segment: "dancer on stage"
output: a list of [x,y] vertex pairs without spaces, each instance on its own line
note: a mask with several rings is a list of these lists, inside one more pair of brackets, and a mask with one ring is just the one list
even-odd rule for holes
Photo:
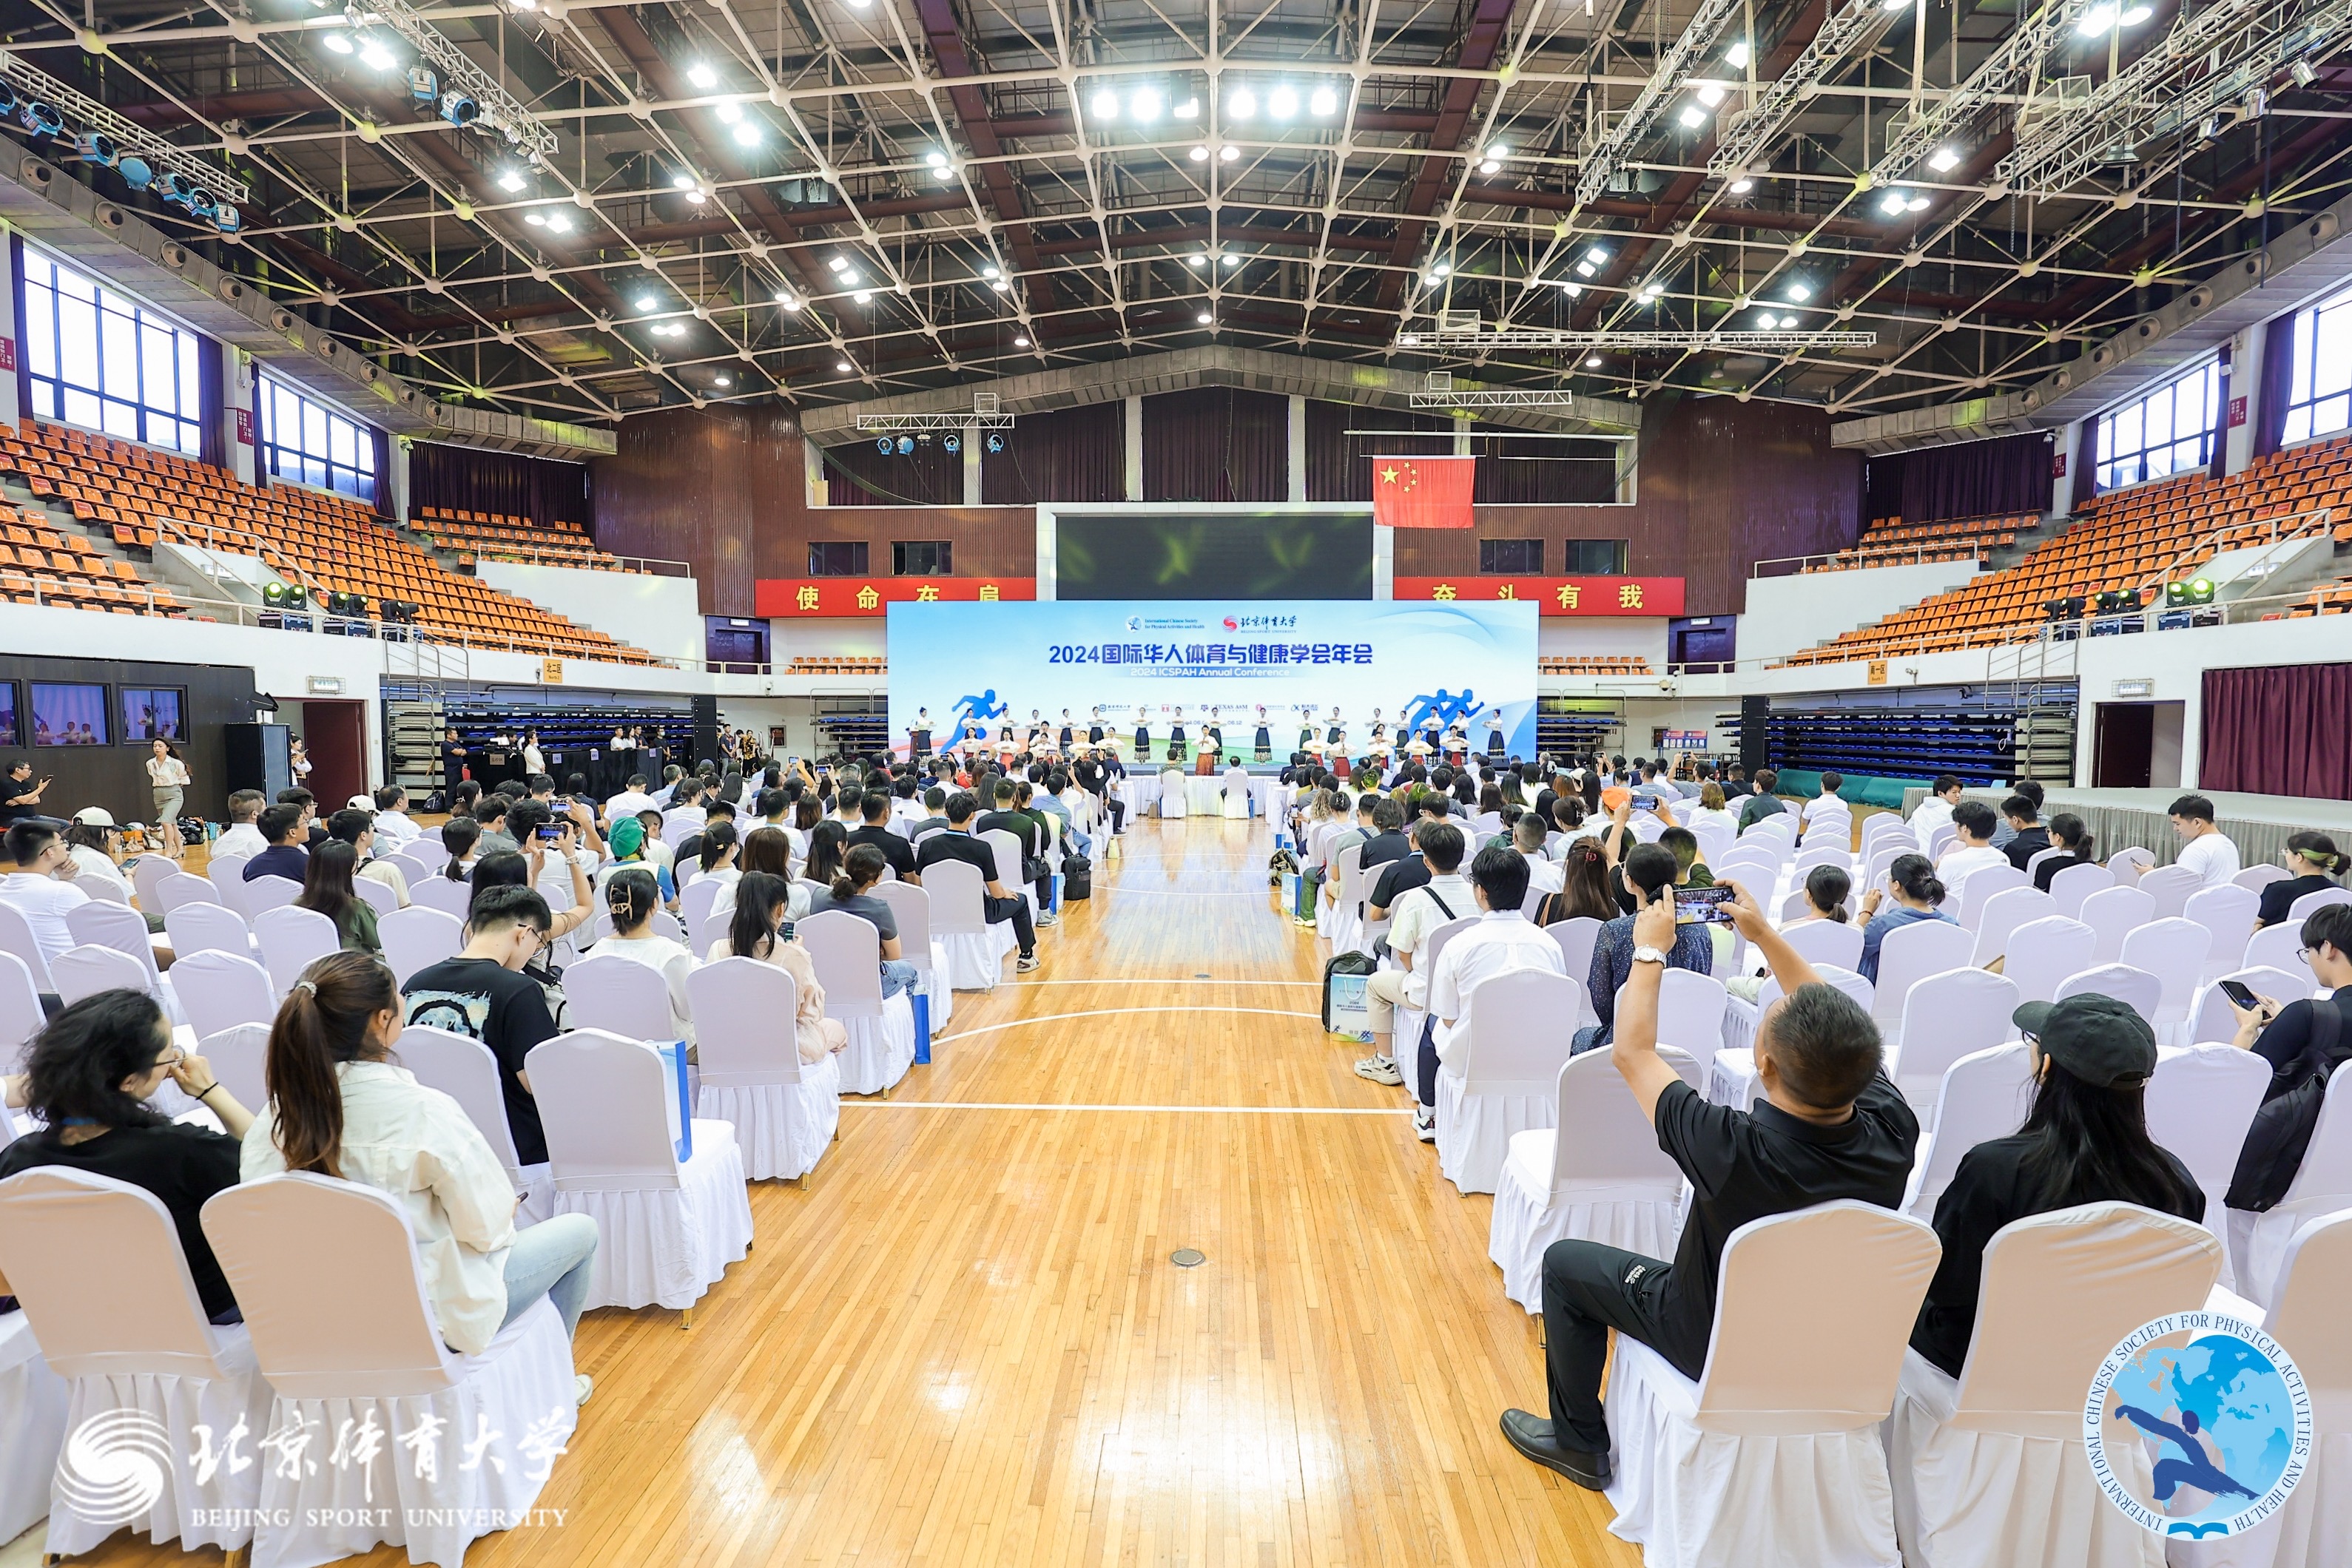
[[1327,744],[1336,753],[1344,754],[1346,728],[1339,706],[1334,705],[1331,708],[1325,739]]
[[1213,706],[1210,712],[1209,719],[1203,730],[1202,749],[1213,756],[1221,755],[1223,749],[1223,739],[1222,732],[1221,708]]
[[1087,737],[1088,744],[1098,747],[1103,744],[1107,734],[1102,706],[1097,706],[1091,709]]
[[932,747],[931,726],[927,707],[919,707],[909,730],[909,761],[919,761],[930,754]]
[[1074,728],[1069,710],[1066,708],[1061,710],[1058,732],[1058,749],[1066,756],[1074,751]]
[[1256,706],[1255,727],[1254,739],[1254,760],[1258,763],[1269,763],[1272,759],[1272,752],[1270,725],[1266,707],[1263,704]]
[[1503,756],[1506,750],[1502,716],[1498,706],[1490,705],[1487,708],[1485,720],[1487,729],[1487,752],[1490,757],[1498,758]]
[[1315,722],[1312,706],[1301,704],[1296,706],[1300,716],[1300,725],[1297,749],[1305,751],[1321,743]]
[[1136,710],[1136,727],[1134,734],[1135,758],[1139,767],[1149,768],[1151,756],[1149,709],[1139,704]]
[[1190,751],[1187,745],[1182,709],[1180,706],[1175,708],[1171,725],[1167,758],[1170,762],[1181,762],[1189,758]]

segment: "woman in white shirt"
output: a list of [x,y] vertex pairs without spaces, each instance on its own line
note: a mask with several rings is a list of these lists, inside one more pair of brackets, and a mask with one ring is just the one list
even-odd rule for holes
[[185,788],[192,782],[189,769],[170,741],[159,737],[152,743],[152,754],[145,766],[151,784],[154,820],[161,836],[162,852],[172,859],[183,858],[185,845],[177,825],[184,804]]
[[522,748],[523,762],[527,775],[542,775],[546,773],[545,757],[540,744],[540,738],[536,729],[526,732]]
[[847,1046],[845,1026],[824,1016],[824,989],[817,980],[812,958],[785,928],[788,886],[782,878],[762,873],[747,873],[736,886],[737,902],[728,934],[716,939],[708,952],[711,961],[740,955],[776,966],[793,976],[796,994],[795,1041],[803,1064],[821,1063]]
[[1727,808],[1727,799],[1719,783],[1710,779],[1701,786],[1699,792],[1699,805],[1685,813],[1687,824],[1695,827],[1703,822],[1715,823],[1735,840],[1738,834],[1738,815]]
[[[598,1239],[596,1222],[584,1215],[562,1215],[517,1232],[513,1185],[483,1137],[452,1097],[424,1085],[388,1060],[403,1027],[401,998],[391,969],[373,955],[346,951],[320,959],[308,968],[278,1010],[265,1061],[268,1103],[242,1140],[241,1176],[247,1182],[287,1171],[307,1171],[375,1187],[400,1203],[417,1249],[424,1282],[443,1341],[460,1354],[480,1354],[505,1325],[545,1295],[560,1312],[568,1335],[576,1332]],[[575,1394],[583,1404],[593,1385],[581,1374]]]
[[662,903],[655,872],[645,866],[629,866],[614,870],[604,884],[601,894],[614,925],[614,934],[599,940],[592,950],[597,956],[611,955],[625,957],[664,974],[667,984],[672,1037],[693,1044],[695,1039],[686,981],[695,964],[689,948],[655,931],[652,917]]
[[129,903],[132,887],[120,869],[118,834],[110,815],[95,807],[78,813],[63,837],[75,869],[75,882],[86,889],[95,879],[107,882],[122,891],[121,902]]

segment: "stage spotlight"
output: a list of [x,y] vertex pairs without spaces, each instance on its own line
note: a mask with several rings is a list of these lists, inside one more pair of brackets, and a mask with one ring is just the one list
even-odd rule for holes
[[942,438],[942,449],[951,455],[960,453],[961,445],[960,435],[950,434]]
[[125,155],[116,164],[117,171],[129,189],[135,193],[146,189],[153,180],[153,170],[143,159],[134,155]]
[[212,215],[216,230],[225,235],[234,235],[241,232],[242,221],[240,211],[234,206],[224,204],[219,205]]
[[0,80],[0,118],[14,118],[20,100],[16,89],[4,80]]
[[1005,450],[1004,438],[999,434],[992,434],[986,438],[985,448],[990,455],[1000,454]]
[[885,455],[890,455],[894,449],[894,444],[891,439],[887,435],[877,437],[876,444],[877,452]]
[[62,135],[64,129],[64,117],[55,107],[38,100],[26,100],[17,110],[17,119],[25,128],[37,135],[54,138]]
[[191,186],[187,193],[186,206],[193,216],[207,219],[216,212],[218,205],[217,198],[209,190],[200,186]]
[[2132,612],[2141,608],[2140,595],[2137,590],[2106,590],[2097,595],[2096,609],[2102,614]]
[[2082,596],[2053,599],[2045,603],[2045,612],[2050,621],[2058,622],[2080,618],[2084,612],[2086,601]]
[[156,178],[153,184],[154,193],[168,204],[184,206],[187,205],[192,186],[187,179],[175,172],[168,171]]
[[80,132],[73,137],[74,161],[113,166],[119,162],[119,149],[111,138],[97,132]]
[[896,448],[898,455],[902,456],[911,455],[915,447],[915,442],[910,435],[901,435],[898,440]]
[[2209,604],[2214,601],[2215,586],[2210,580],[2200,579],[2167,584],[2166,600],[2168,605],[2176,607]]
[[421,104],[430,104],[439,97],[438,78],[431,69],[419,65],[407,72],[407,81],[413,99]]
[[285,602],[287,589],[282,581],[271,581],[265,585],[263,591],[263,598],[266,605],[272,608],[281,608]]
[[441,97],[439,107],[440,115],[446,121],[460,128],[471,127],[480,117],[480,108],[476,100],[465,93],[454,89]]

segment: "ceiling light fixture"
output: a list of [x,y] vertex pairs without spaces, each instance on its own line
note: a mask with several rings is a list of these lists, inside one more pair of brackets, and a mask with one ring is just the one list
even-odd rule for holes
[[1201,310],[1196,317],[1196,320],[1200,325],[1206,326],[1213,323],[1213,312],[1206,310]]
[[1247,87],[1238,87],[1227,92],[1224,102],[1226,114],[1235,120],[1246,120],[1256,113],[1257,102],[1255,93]]
[[1002,277],[1002,272],[999,267],[992,263],[984,266],[982,271],[982,275],[985,279],[993,280]]
[[1164,107],[1163,97],[1157,88],[1146,87],[1135,90],[1129,101],[1129,112],[1135,120],[1147,123],[1156,120]]
[[1278,120],[1289,120],[1297,113],[1299,106],[1298,98],[1295,89],[1287,84],[1277,85],[1267,96],[1266,106],[1269,116]]
[[1031,340],[1025,334],[1017,336],[1013,340],[1015,348],[1027,348],[1031,346]]
[[760,123],[752,120],[746,120],[734,126],[731,138],[739,144],[747,147],[758,145],[762,139],[763,131]]
[[799,311],[803,307],[804,302],[796,295],[788,289],[782,289],[776,292],[773,297],[774,302],[788,311]]
[[1785,297],[1790,303],[1803,303],[1811,298],[1811,289],[1807,286],[1800,282],[1793,283],[1788,287]]
[[1562,280],[1559,285],[1560,289],[1571,298],[1580,298],[1583,289],[1581,286],[1572,281]]
[[838,274],[838,281],[845,287],[855,287],[861,281],[860,275],[853,268],[845,268]]
[[1720,87],[1708,82],[1695,89],[1695,95],[1701,103],[1710,110],[1720,105],[1726,97],[1726,90]]
[[1089,102],[1089,112],[1094,119],[1104,120],[1116,120],[1119,111],[1119,100],[1116,92],[1108,87],[1101,87],[1095,91]]
[[354,47],[349,36],[341,32],[331,32],[324,35],[321,41],[326,47],[334,52],[345,55],[352,54]]
[[1728,188],[1728,193],[1735,195],[1748,194],[1753,189],[1754,182],[1751,178],[1743,177],[1731,183]]
[[362,64],[376,70],[389,69],[397,63],[394,56],[381,45],[371,41],[361,45],[358,57]]
[[992,290],[1001,294],[1009,292],[1010,287],[1009,280],[999,278],[992,281],[990,286]]
[[829,269],[836,273],[842,273],[848,269],[850,263],[845,256],[835,255],[828,259],[826,264]]
[[569,214],[560,212],[550,214],[546,220],[546,226],[557,233],[570,233],[572,227],[572,222]]
[[836,361],[836,371],[845,373],[850,372],[853,369],[851,362],[845,360]]
[[1678,121],[1685,129],[1695,131],[1704,126],[1708,119],[1706,110],[1694,102],[1684,105],[1677,117]]
[[1223,162],[1232,162],[1237,160],[1241,153],[1241,150],[1236,144],[1227,143],[1221,147],[1219,153],[1220,160]]
[[688,67],[688,78],[693,86],[706,90],[714,89],[718,86],[719,78],[714,68],[706,62],[698,61]]
[[524,222],[532,226],[545,226],[547,222],[546,215],[537,212],[532,212],[525,214]]
[[1309,96],[1308,106],[1310,112],[1318,117],[1327,118],[1336,113],[1339,106],[1338,92],[1328,84],[1316,87]]
[[730,388],[732,384],[731,378],[722,374],[714,378],[714,385],[722,389]]
[[1432,277],[1442,279],[1449,276],[1452,270],[1450,262],[1441,260],[1434,263],[1431,269]]
[[2077,20],[2075,29],[2078,35],[2086,38],[2101,37],[2116,24],[2120,8],[2114,4],[2103,3],[2089,7]]
[[1222,257],[1222,265],[1229,269],[1238,265],[1242,258],[1236,254],[1228,253]]
[[932,149],[926,154],[926,163],[934,170],[947,167],[950,162],[948,154],[940,149]]
[[1206,162],[1210,156],[1209,149],[1204,145],[1195,145],[1190,151],[1189,157],[1195,162]]
[[853,294],[854,302],[861,307],[870,304],[872,298],[871,292],[866,290],[858,290]]
[[1750,54],[1748,43],[1742,39],[1732,44],[1725,55],[1725,64],[1734,71],[1744,71],[1749,63]]
[[1962,162],[1962,155],[1957,148],[1948,145],[1938,147],[1927,159],[1929,169],[1939,173],[1948,173]]
[[1611,253],[1602,246],[1596,244],[1589,247],[1585,258],[1595,265],[1606,263],[1610,258]]
[[1501,166],[1498,161],[1492,158],[1485,158],[1476,164],[1478,173],[1491,176],[1498,172]]
[[1176,118],[1187,120],[1196,119],[1200,112],[1200,102],[1197,96],[1189,96],[1174,106],[1172,112]]
[[1603,362],[1601,357],[1596,354],[1588,358],[1584,362],[1586,369],[1600,369]]
[[1917,213],[1926,211],[1929,204],[1928,198],[1925,194],[1913,193],[1905,203],[1906,210],[1911,213]]
[[1196,268],[1205,266],[1209,258],[1205,253],[1198,253],[1187,257],[1188,264]]
[[1905,209],[1906,202],[1903,194],[1900,191],[1889,190],[1882,198],[1880,203],[1881,210],[1888,215],[1900,214]]
[[526,176],[518,169],[509,168],[498,176],[497,183],[500,188],[510,193],[519,193],[525,189],[528,183]]
[[635,302],[636,308],[643,312],[650,312],[657,308],[659,300],[649,295],[638,297]]

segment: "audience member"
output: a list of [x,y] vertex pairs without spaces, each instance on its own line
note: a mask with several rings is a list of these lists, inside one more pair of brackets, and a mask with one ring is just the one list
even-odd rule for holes
[[1740,828],[1738,818],[1729,808],[1723,786],[1710,779],[1699,787],[1698,804],[1683,812],[1685,821],[1694,827],[1711,824],[1736,837]]
[[77,944],[66,919],[70,911],[89,902],[89,894],[72,883],[79,871],[56,826],[48,819],[20,819],[7,830],[5,843],[14,868],[0,883],[0,899],[22,914],[45,960],[52,963]]
[[[1572,1055],[1612,1043],[1617,995],[1640,965],[1655,961],[1703,975],[1712,975],[1715,947],[1706,921],[1675,922],[1668,946],[1654,955],[1636,942],[1636,915],[1619,915],[1603,925],[1594,943],[1587,992],[1599,1022],[1578,1029],[1571,1043]],[[1622,876],[1644,908],[1663,897],[1669,913],[1673,908],[1672,889],[1681,873],[1675,855],[1662,844],[1636,845],[1625,858]]]
[[613,925],[612,934],[599,938],[593,950],[597,956],[615,956],[642,965],[664,975],[668,1001],[670,1038],[694,1044],[696,1040],[686,983],[695,963],[688,947],[654,929],[653,916],[663,902],[655,870],[639,863],[616,865],[604,878],[599,893]]
[[787,889],[782,879],[764,873],[750,873],[738,884],[736,904],[728,933],[715,940],[709,952],[711,961],[738,956],[772,965],[793,975],[796,996],[795,1039],[802,1062],[814,1063],[847,1046],[845,1026],[824,1016],[824,992],[808,953],[796,939],[785,913]]
[[1951,1376],[1958,1376],[1969,1348],[1979,1301],[1984,1249],[2005,1225],[2031,1216],[2099,1202],[2126,1202],[2202,1223],[2205,1196],[2189,1169],[2148,1135],[2144,1090],[2158,1063],[2157,1043],[2151,1026],[2126,1004],[2104,995],[2085,992],[2057,1003],[2028,1002],[2012,1018],[2030,1051],[2036,1083],[2032,1108],[2020,1133],[1978,1144],[1962,1155],[1950,1184],[1936,1203],[1933,1221],[1943,1249],[1910,1340],[1914,1350]]
[[352,808],[335,812],[328,819],[329,838],[349,844],[356,853],[357,874],[391,889],[400,908],[410,907],[411,900],[404,873],[392,862],[375,856],[373,851],[376,845],[375,814],[366,810]]
[[[131,885],[121,871],[121,852],[119,830],[110,813],[100,807],[87,807],[77,812],[63,834],[69,857],[76,868],[73,879],[88,892],[98,883],[107,883],[121,891],[123,904],[131,902]],[[159,923],[150,929],[162,929]]]
[[[1011,779],[999,777],[992,784],[995,810],[977,817],[971,828],[975,836],[1000,830],[1013,834],[1018,841],[1018,852],[1023,875],[1031,886],[1037,927],[1055,925],[1057,917],[1051,909],[1051,873],[1043,855],[1044,831],[1034,817],[1017,808],[1017,788]],[[838,872],[838,865],[829,868],[828,875],[812,880],[827,880]]]
[[1820,792],[1815,798],[1805,802],[1801,810],[1801,820],[1809,828],[1827,816],[1841,816],[1851,820],[1851,808],[1838,792],[1843,782],[1843,775],[1835,771],[1823,771],[1820,777]]
[[1473,861],[1468,877],[1478,916],[1447,941],[1434,963],[1428,982],[1426,1009],[1435,1027],[1426,1033],[1420,1057],[1415,1127],[1423,1141],[1433,1141],[1437,1072],[1441,1062],[1454,1062],[1462,1056],[1465,1043],[1457,1027],[1475,986],[1509,969],[1535,969],[1569,978],[1560,945],[1521,913],[1528,887],[1528,863],[1516,850],[1491,846],[1481,850]]
[[1754,792],[1742,802],[1738,816],[1738,828],[1742,833],[1764,818],[1784,812],[1788,808],[1773,793],[1778,781],[1776,772],[1769,768],[1759,768],[1754,775]]
[[1038,967],[1034,929],[1025,899],[1007,889],[997,878],[992,849],[971,835],[971,826],[977,806],[971,793],[960,790],[945,800],[946,828],[927,835],[918,850],[918,871],[922,872],[944,860],[961,860],[980,870],[983,882],[983,914],[989,924],[1013,923],[1017,944],[1016,972],[1031,972]]
[[[44,1125],[0,1149],[0,1179],[44,1166],[58,1166],[133,1185],[153,1195],[170,1214],[204,1312],[216,1325],[241,1322],[233,1294],[199,1222],[204,1203],[238,1181],[238,1143],[254,1118],[216,1080],[207,1061],[173,1044],[171,1025],[159,1004],[142,990],[110,989],[84,998],[58,1013],[30,1043],[24,1090],[25,1104]],[[227,1136],[198,1124],[167,1120],[150,1105],[167,1080],[216,1115]]]
[[811,914],[835,910],[854,915],[875,926],[880,940],[882,992],[885,998],[916,988],[918,972],[914,964],[904,959],[896,917],[889,905],[872,893],[887,866],[881,849],[871,843],[852,844],[844,858],[843,870],[825,890],[811,898]]
[[1654,885],[1637,875],[1649,897],[1628,940],[1642,956],[1626,984],[1622,1030],[1612,1046],[1615,1063],[1689,1185],[1680,1239],[1672,1264],[1591,1241],[1556,1242],[1545,1252],[1542,1291],[1550,1419],[1507,1410],[1502,1422],[1506,1437],[1524,1456],[1595,1491],[1610,1482],[1610,1437],[1600,1395],[1611,1329],[1633,1334],[1692,1379],[1702,1377],[1715,1314],[1721,1254],[1729,1236],[1748,1221],[1847,1197],[1900,1208],[1919,1130],[1912,1111],[1883,1072],[1879,1035],[1864,1008],[1820,978],[1743,894],[1729,907],[1737,930],[1762,955],[1786,995],[1758,1028],[1754,1053],[1764,1100],[1747,1111],[1711,1104],[1657,1053],[1657,1021],[1666,941],[1679,936],[1673,901],[1660,867]]
[[2230,883],[2242,868],[2238,846],[2217,827],[2212,800],[2200,794],[2188,794],[2177,799],[2168,809],[2168,816],[2181,844],[2174,863],[2196,873],[2202,886],[2210,887]]
[[[522,972],[529,961],[547,945],[551,920],[544,898],[527,884],[483,884],[478,880],[498,857],[491,857],[480,867],[460,954],[414,973],[405,987],[406,1023],[441,1029],[480,1041],[499,1062],[503,1099],[518,1158],[524,1166],[543,1164],[548,1156],[539,1113],[530,1092],[524,1061],[532,1048],[562,1032],[541,982]],[[395,1010],[389,1036],[397,1037],[397,999],[385,1005]],[[362,977],[355,969],[346,978],[355,983]]]
[[393,852],[420,838],[424,830],[408,816],[409,798],[404,789],[396,784],[389,784],[376,790],[373,798],[375,810],[374,829],[380,840]]
[[503,793],[494,791],[484,796],[477,806],[475,815],[480,826],[478,853],[484,856],[500,852],[520,853],[520,843],[508,830],[507,819],[512,801]]
[[[1937,870],[1924,854],[1908,853],[1898,856],[1888,868],[1886,888],[1873,888],[1864,894],[1858,912],[1864,922],[1864,943],[1856,971],[1874,985],[1877,981],[1882,946],[1888,934],[1925,919],[1957,925],[1955,918],[1940,908],[1948,891]],[[1889,890],[1893,896],[1893,907],[1881,909]]]
[[2336,889],[2347,861],[2326,834],[2305,830],[2288,837],[2282,858],[2289,877],[2264,884],[2261,891],[2255,930],[2285,922],[2295,901],[2315,893]]
[[248,883],[271,874],[299,883],[307,877],[306,826],[302,810],[299,805],[279,803],[262,811],[257,826],[268,846],[245,862],[241,878]]
[[2060,812],[2052,817],[2049,827],[2053,842],[2064,852],[2045,860],[2033,870],[2033,884],[2038,890],[2048,893],[2056,875],[2067,868],[2093,862],[2095,842],[2081,818],[2072,813]]
[[1962,892],[1968,877],[1987,867],[2009,867],[2008,856],[1992,845],[1995,817],[1991,808],[1979,801],[1964,800],[1954,810],[1955,838],[1936,864],[1937,875],[1955,893]]
[[2040,824],[2038,805],[2023,794],[2013,794],[2002,801],[2001,813],[2011,831],[2011,837],[2001,848],[2010,864],[2020,870],[2025,870],[2032,857],[2052,847],[2050,831]]
[[5,786],[0,786],[0,822],[12,826],[16,822],[41,820],[44,816],[41,796],[54,780],[48,777],[36,778],[34,767],[30,761],[20,759],[9,764]]
[[1960,801],[1964,786],[1962,780],[1951,775],[1937,775],[1931,783],[1928,794],[1913,811],[1909,822],[1923,848],[1927,845],[1928,836],[1935,829],[1949,824],[1953,820],[1953,810]]
[[[1783,933],[1797,925],[1825,921],[1845,925],[1849,918],[1844,903],[1852,889],[1852,878],[1844,869],[1825,865],[1811,868],[1800,888],[1805,901],[1801,913],[1780,924]],[[1750,1002],[1758,1000],[1766,983],[1765,976],[1735,976],[1725,981],[1727,991],[1733,997]]]
[[[517,1231],[513,1182],[461,1107],[390,1061],[403,1026],[400,991],[389,968],[373,957],[346,952],[315,962],[281,1005],[270,1038],[266,1068],[268,1103],[243,1136],[242,1176],[249,1181],[287,1170],[313,1172],[378,1188],[400,1205],[416,1245],[425,1291],[443,1341],[460,1354],[479,1355],[502,1327],[543,1296],[554,1302],[568,1335],[577,1332],[598,1240],[595,1220],[581,1214],[558,1215]],[[526,1084],[509,1088],[509,1114],[518,1097],[529,1110],[534,1152],[522,1150],[523,1128],[512,1128],[525,1165],[545,1161],[544,1145]],[[585,1374],[576,1375],[575,1398],[584,1404],[593,1385]],[[470,961],[460,958],[420,973],[419,977]],[[518,889],[514,897],[537,902],[537,894]]]
[[328,835],[326,830],[319,821],[316,797],[306,788],[296,787],[278,791],[275,804],[294,807],[299,813],[300,836],[297,841],[306,849],[324,841]]
[[1561,887],[1540,904],[1537,917],[1539,924],[1548,925],[1579,918],[1590,918],[1605,923],[1619,916],[1610,878],[1612,870],[1598,842],[1587,837],[1568,841],[1558,862],[1562,875]]
[[268,841],[255,824],[264,807],[266,798],[261,790],[247,789],[232,792],[227,798],[226,805],[228,824],[211,843],[209,850],[211,859],[215,862],[225,857],[255,855],[268,846]]
[[2260,1211],[2273,1207],[2284,1196],[2299,1169],[2336,1070],[2352,1060],[2352,904],[2323,905],[2305,919],[2299,935],[2306,962],[2326,998],[2302,997],[2287,1002],[2259,995],[2254,1009],[2234,1009],[2240,1022],[2231,1043],[2262,1056],[2273,1074],[2243,1149],[2225,1200],[2230,1208]]
[[321,914],[334,923],[342,949],[378,954],[382,947],[374,908],[355,891],[354,880],[357,854],[352,845],[332,838],[309,855],[303,891],[293,902],[295,906]]
[[865,791],[860,798],[861,825],[851,831],[845,841],[845,850],[861,845],[874,848],[900,880],[919,885],[915,852],[909,839],[890,827],[894,798],[885,790],[875,789]]
[[1397,958],[1400,968],[1376,970],[1367,981],[1368,1028],[1372,1035],[1373,1055],[1354,1063],[1356,1074],[1382,1084],[1399,1085],[1405,1082],[1394,1040],[1394,1009],[1400,1005],[1425,1011],[1428,977],[1416,959],[1431,931],[1451,921],[1472,917],[1477,907],[1469,883],[1457,873],[1467,841],[1462,829],[1438,818],[1424,818],[1416,825],[1415,841],[1426,881],[1393,894],[1397,902],[1384,912],[1391,925],[1385,938],[1387,952]]
[[1564,884],[1565,872],[1561,863],[1552,860],[1545,853],[1547,836],[1544,822],[1530,810],[1517,816],[1510,829],[1510,846],[1528,862],[1528,885],[1531,894],[1540,898],[1559,892]]

